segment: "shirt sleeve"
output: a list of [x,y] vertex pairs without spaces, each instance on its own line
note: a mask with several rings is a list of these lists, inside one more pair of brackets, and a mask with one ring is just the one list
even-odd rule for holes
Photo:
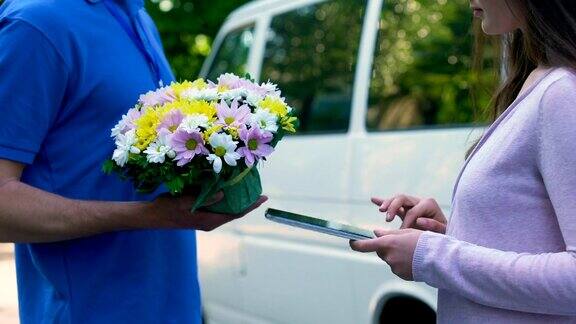
[[68,80],[68,68],[62,57],[57,50],[43,33],[27,22],[17,19],[2,18],[0,22],[0,113],[2,117],[0,124],[0,159],[7,159],[26,164],[32,163],[53,123],[57,113],[63,103]]
[[540,149],[538,166],[555,213],[563,238],[566,244],[566,251],[554,253],[534,254],[507,252],[483,247],[467,243],[448,236],[427,232],[422,234],[415,251],[413,263],[414,279],[438,288],[449,290],[475,302],[488,306],[518,311],[558,315],[576,315],[576,243],[576,152],[574,144],[576,140],[576,82],[570,77],[565,77],[549,87],[541,102],[540,113]]

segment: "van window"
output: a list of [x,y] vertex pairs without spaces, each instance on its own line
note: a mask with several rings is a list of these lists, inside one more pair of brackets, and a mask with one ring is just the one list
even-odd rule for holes
[[247,72],[247,66],[250,49],[253,42],[254,30],[254,26],[250,25],[231,32],[224,38],[213,61],[207,76],[206,78],[215,82],[219,75],[226,73],[233,73],[240,76],[244,76]]
[[490,93],[485,89],[491,89],[494,85],[494,70],[486,68],[479,79],[471,73],[473,44],[472,23],[468,0],[427,0],[423,1],[387,0],[381,14],[379,35],[377,40],[370,88],[367,117],[367,128],[373,131],[395,129],[465,125],[473,122],[475,118],[473,100],[470,89],[474,89],[477,107],[482,108],[488,104]]
[[270,80],[278,84],[289,104],[293,106],[300,120],[299,133],[346,132],[349,126],[354,75],[366,1],[335,0],[308,6],[272,18],[267,37],[267,42],[262,71],[261,81]]

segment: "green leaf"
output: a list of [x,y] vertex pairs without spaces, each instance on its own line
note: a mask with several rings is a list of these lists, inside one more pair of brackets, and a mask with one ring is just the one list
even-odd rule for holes
[[181,177],[177,176],[166,182],[166,185],[172,194],[178,194],[182,193],[184,186],[184,181]]
[[251,77],[250,73],[246,73],[244,76],[244,78],[254,83],[255,83],[255,80]]
[[112,174],[116,169],[116,165],[115,161],[111,160],[108,160],[103,163],[102,168],[103,173],[107,174],[108,175]]

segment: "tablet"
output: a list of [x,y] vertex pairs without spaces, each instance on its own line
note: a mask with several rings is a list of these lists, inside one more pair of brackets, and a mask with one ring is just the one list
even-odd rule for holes
[[267,209],[265,215],[266,218],[272,221],[283,224],[309,230],[331,235],[352,240],[360,240],[371,239],[375,237],[373,233],[370,231],[345,224],[293,213],[275,209]]

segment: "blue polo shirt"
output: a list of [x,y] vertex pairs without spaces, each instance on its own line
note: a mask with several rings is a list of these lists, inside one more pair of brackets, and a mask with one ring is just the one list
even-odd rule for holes
[[[0,158],[26,164],[22,181],[37,188],[73,199],[109,201],[126,201],[149,200],[153,196],[139,196],[129,183],[101,173],[102,162],[111,156],[113,144],[109,131],[125,112],[134,105],[140,94],[157,87],[159,78],[144,54],[103,1],[67,0],[6,0],[0,9]],[[195,231],[150,231],[117,232],[80,239],[47,244],[16,244],[16,259],[21,323],[200,323],[200,299],[197,272]],[[174,79],[164,55],[157,30],[139,0],[116,0],[110,3],[140,36],[145,49],[151,55],[164,83],[169,83]]]

